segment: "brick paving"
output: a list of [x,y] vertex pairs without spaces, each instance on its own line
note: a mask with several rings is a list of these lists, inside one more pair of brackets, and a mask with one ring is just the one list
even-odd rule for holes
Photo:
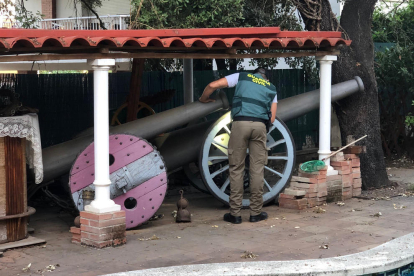
[[[44,272],[44,275],[100,275],[110,273],[166,266],[207,263],[267,261],[326,258],[360,252],[374,247],[397,237],[413,232],[414,222],[411,217],[414,210],[414,197],[396,197],[389,200],[380,200],[376,201],[356,199],[346,200],[344,207],[333,204],[322,206],[326,213],[315,213],[312,208],[300,211],[280,208],[274,204],[263,209],[269,213],[269,220],[256,223],[248,223],[249,211],[242,212],[243,224],[233,225],[221,220],[227,208],[210,196],[195,192],[185,194],[190,203],[189,209],[192,214],[193,223],[177,224],[171,214],[179,197],[178,193],[171,192],[157,213],[164,214],[164,218],[153,221],[136,229],[127,231],[127,244],[116,248],[95,249],[71,243],[71,235],[69,229],[73,221],[72,217],[55,209],[38,209],[36,214],[31,217],[30,226],[35,228],[34,236],[48,240],[46,247],[36,246],[6,251],[0,261],[0,275],[39,275],[39,271],[50,265],[60,264],[53,272]],[[255,259],[244,259],[240,257],[245,251],[250,251],[259,256]],[[21,270],[31,262],[31,269],[27,273]],[[394,204],[406,207],[402,209],[394,209]],[[144,240],[156,235],[159,240]],[[383,215],[378,217],[372,216],[379,212]],[[325,244],[329,249],[319,249]]]

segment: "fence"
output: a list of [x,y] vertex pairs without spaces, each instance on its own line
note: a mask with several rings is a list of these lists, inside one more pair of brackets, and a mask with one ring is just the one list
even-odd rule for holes
[[[0,75],[0,85],[12,88],[20,95],[20,99],[24,105],[39,109],[39,114],[42,142],[42,146],[46,147],[72,139],[77,134],[83,130],[93,126],[93,74],[54,74],[26,75],[21,74],[12,76],[8,75]],[[144,72],[141,93],[141,97],[152,95],[160,91],[171,89],[175,90],[175,94],[170,101],[151,106],[157,112],[161,112],[178,106],[183,105],[183,77],[181,72]],[[308,83],[303,70],[276,70],[271,72],[270,81],[276,85],[279,100],[316,89],[314,85]],[[318,139],[318,109],[301,117],[288,122],[287,124],[295,140],[298,150],[305,141],[306,135],[310,135],[316,143]],[[129,92],[130,72],[117,72],[109,75],[109,102],[110,110],[113,111],[124,103]],[[194,71],[194,98],[198,99],[206,85],[213,80],[234,72],[224,71]],[[234,88],[224,90],[231,102],[234,93]]]

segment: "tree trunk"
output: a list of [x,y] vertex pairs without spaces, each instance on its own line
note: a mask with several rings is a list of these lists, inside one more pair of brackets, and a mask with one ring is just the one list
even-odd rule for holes
[[341,18],[341,25],[347,33],[352,41],[352,45],[341,50],[341,54],[333,65],[333,83],[337,83],[352,79],[356,76],[360,76],[364,83],[365,91],[355,94],[340,101],[335,107],[340,124],[342,139],[344,142],[346,136],[351,135],[358,138],[366,134],[369,136],[361,143],[366,146],[367,152],[361,155],[361,172],[364,189],[371,188],[375,188],[388,185],[388,179],[386,171],[381,141],[379,107],[377,86],[374,68],[374,47],[371,32],[372,16],[377,0],[348,0],[345,3]]
[[226,67],[225,59],[215,59],[217,67],[217,70],[227,70],[227,65]]

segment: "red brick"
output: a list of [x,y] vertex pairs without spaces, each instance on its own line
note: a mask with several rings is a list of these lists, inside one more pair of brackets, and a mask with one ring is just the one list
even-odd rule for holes
[[353,179],[351,174],[345,174],[340,176],[342,176],[342,180],[343,184],[344,182],[348,182],[352,183],[352,181]]
[[328,182],[338,180],[342,180],[342,176],[340,175],[330,175],[329,177],[328,175],[326,181]]
[[89,226],[90,224],[90,220],[89,219],[81,218],[80,219],[80,223],[81,225],[85,225]]
[[97,234],[104,234],[113,232],[113,227],[115,226],[101,227],[94,227],[83,225],[81,225],[81,231],[84,232],[92,233]]
[[76,239],[72,238],[71,241],[72,243],[77,244],[81,244],[81,240],[80,239]]
[[126,243],[126,236],[125,238],[119,239],[114,239],[113,242],[113,246],[118,246],[122,245]]
[[80,228],[76,227],[72,226],[74,227],[71,227],[69,232],[73,233],[74,234],[80,234],[81,230]]
[[354,167],[360,167],[360,159],[352,159],[352,161],[351,166]]
[[360,196],[362,191],[361,188],[357,188],[359,189],[353,189],[352,193],[353,197],[358,196]]
[[279,200],[279,207],[283,208],[294,209],[300,209],[298,210],[306,209],[307,205],[307,200],[306,198],[294,200],[291,199],[281,198]]
[[112,240],[108,241],[96,241],[82,238],[81,241],[82,244],[85,245],[91,246],[97,248],[102,248],[112,246],[113,242]]
[[295,199],[296,197],[292,195],[289,195],[282,193],[279,194],[279,199],[282,198],[291,199]]
[[352,173],[352,178],[355,179],[360,179],[361,177],[361,173],[359,172],[354,172],[356,173]]
[[107,220],[93,221],[92,219],[90,222],[90,226],[95,227],[104,227],[117,225],[121,224],[125,224],[126,220],[125,221],[125,217],[118,217],[118,218]]
[[106,234],[97,234],[82,232],[82,234],[81,238],[84,239],[84,238],[95,241],[104,241],[113,240],[113,236],[112,233]]
[[351,182],[343,182],[342,185],[343,188],[349,188],[353,186],[353,183]]
[[[316,180],[322,179],[326,179],[327,175],[313,174],[308,173],[300,172],[298,173],[299,177],[303,177],[313,179],[318,179]],[[314,180],[313,183],[316,183]]]
[[351,168],[351,166],[332,166],[335,170],[339,171],[343,171],[350,170]]
[[313,192],[315,193],[307,193],[305,196],[305,198],[309,198],[307,199],[312,198],[316,198],[317,196],[317,192]]
[[309,198],[308,201],[308,206],[309,208],[313,208],[314,207],[319,205],[317,204],[319,204],[317,200],[313,198]]
[[[317,190],[317,186],[305,187],[304,187],[300,185],[297,186],[295,186],[291,188],[300,189],[306,192],[307,193],[315,193],[319,190]],[[309,184],[312,185],[317,185],[315,184]]]
[[306,177],[296,176],[292,176],[291,181],[301,183],[314,183],[312,184],[316,183],[317,179],[317,175],[312,175],[316,177],[312,178],[314,177]]
[[113,213],[113,219],[122,217],[126,217],[126,214],[124,210],[120,211],[118,211]]
[[317,197],[319,198],[328,196],[327,195],[327,191],[321,191],[317,193]]
[[350,161],[343,161],[337,162],[333,161],[329,163],[331,164],[330,165],[334,167],[340,167],[347,166],[349,167],[351,163]]
[[351,172],[349,168],[348,170],[346,170],[342,171],[338,170],[338,174],[341,175],[349,175]]
[[358,172],[360,172],[360,167],[352,167],[351,169],[351,173]]
[[344,154],[358,154],[356,155],[360,154],[363,150],[362,146],[351,146],[343,150]]
[[104,220],[111,219],[113,215],[113,213],[107,213],[99,214],[90,212],[82,211],[80,213],[80,217],[92,220],[96,220],[96,221],[100,220]]
[[319,175],[327,175],[327,170],[320,170],[319,173]]
[[355,154],[344,154],[344,158],[347,159],[354,159],[358,158],[359,160],[359,157]]

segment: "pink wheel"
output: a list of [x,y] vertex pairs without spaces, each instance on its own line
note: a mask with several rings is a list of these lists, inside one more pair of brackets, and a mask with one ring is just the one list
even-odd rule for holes
[[[126,228],[132,228],[138,226],[151,218],[160,207],[164,199],[167,188],[167,179],[166,168],[163,160],[158,151],[148,142],[135,136],[123,134],[110,135],[110,177],[111,183],[110,190],[111,198],[126,211]],[[94,191],[94,144],[92,143],[79,155],[71,169],[69,183],[74,203],[80,211],[84,210],[84,205],[88,205],[93,199]]]

